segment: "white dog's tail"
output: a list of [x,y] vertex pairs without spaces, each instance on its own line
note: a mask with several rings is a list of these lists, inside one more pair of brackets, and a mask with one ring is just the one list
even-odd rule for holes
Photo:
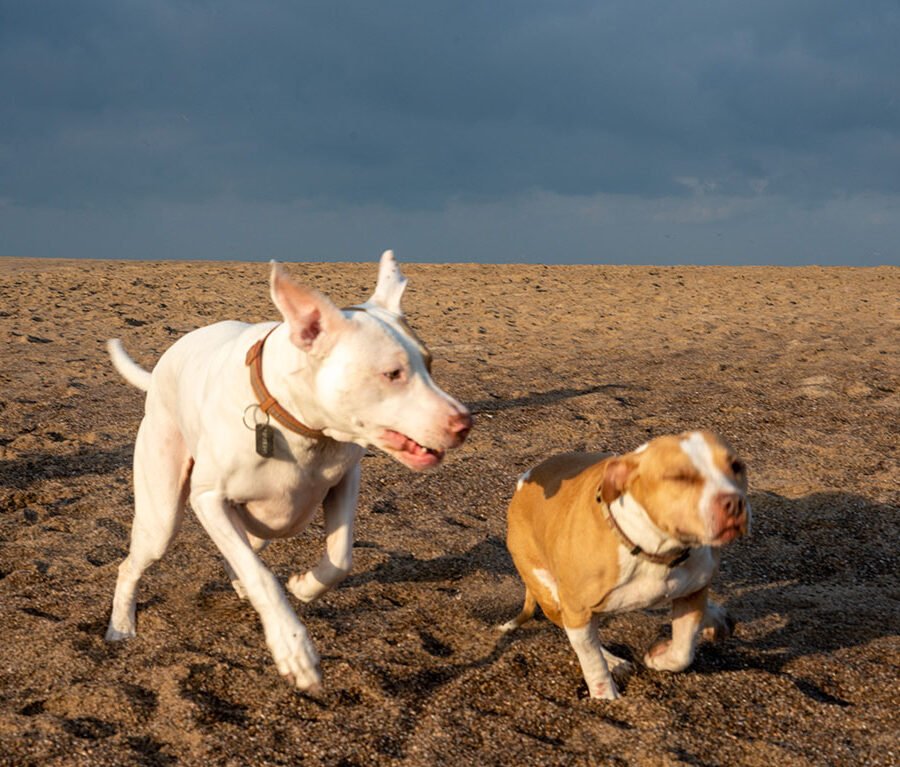
[[119,339],[110,339],[106,345],[114,366],[127,382],[144,391],[148,391],[151,381],[151,373],[143,369],[129,357]]

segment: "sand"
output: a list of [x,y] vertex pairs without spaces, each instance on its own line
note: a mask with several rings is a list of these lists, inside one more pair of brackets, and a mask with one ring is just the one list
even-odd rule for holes
[[[191,515],[169,554],[141,581],[137,639],[114,645],[103,640],[118,563],[126,552],[131,520],[130,460],[143,397],[119,378],[104,355],[103,342],[113,335],[146,367],[183,332],[221,319],[274,320],[264,264],[96,262],[1,259],[0,328],[7,344],[0,382],[0,765],[762,765],[898,765],[900,630],[898,567],[898,269],[408,265],[407,317],[433,350],[438,384],[471,406],[478,421],[469,441],[435,473],[413,474],[379,453],[364,458],[354,573],[317,604],[297,608],[322,656],[325,691],[318,700],[298,693],[280,679],[266,650],[257,615],[231,591],[215,548]],[[506,505],[519,474],[553,452],[576,448],[625,451],[656,435],[699,427],[724,433],[750,465],[753,535],[725,550],[715,593],[739,622],[735,637],[723,645],[702,645],[691,670],[675,675],[638,668],[616,703],[589,700],[574,654],[561,631],[543,618],[504,638],[492,628],[517,612],[523,591],[504,546]],[[374,264],[289,265],[289,272],[346,304],[368,297],[377,271]],[[667,627],[665,610],[613,616],[603,622],[602,639],[615,652],[636,660]],[[300,538],[273,544],[262,556],[281,580],[318,560],[323,530],[317,521]]]

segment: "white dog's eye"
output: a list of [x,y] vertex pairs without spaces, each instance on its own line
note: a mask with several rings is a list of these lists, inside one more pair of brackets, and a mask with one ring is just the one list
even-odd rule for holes
[[383,375],[388,381],[395,382],[400,381],[403,377],[403,370],[398,368],[387,372],[383,373]]

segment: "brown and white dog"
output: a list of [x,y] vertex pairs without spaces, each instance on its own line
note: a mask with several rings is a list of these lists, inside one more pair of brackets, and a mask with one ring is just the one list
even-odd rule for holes
[[521,614],[499,628],[510,632],[531,618],[538,603],[551,621],[564,628],[580,662],[591,698],[616,699],[619,693],[610,672],[628,672],[630,664],[605,650],[598,639],[599,613],[632,611],[672,601],[672,639],[657,642],[644,657],[645,665],[656,670],[681,671],[692,663],[699,633],[714,640],[728,637],[734,625],[724,609],[708,600],[708,587],[719,565],[718,547],[748,533],[750,523],[746,467],[724,440],[709,432],[698,431],[658,438],[621,457],[595,453],[569,453],[550,458],[521,477],[508,510],[508,548],[526,586],[525,601]]

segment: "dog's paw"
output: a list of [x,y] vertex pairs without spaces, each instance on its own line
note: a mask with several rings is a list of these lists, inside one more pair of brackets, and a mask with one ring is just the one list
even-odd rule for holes
[[325,593],[328,589],[327,585],[318,580],[311,570],[301,576],[296,574],[291,576],[288,580],[287,585],[288,590],[299,600],[304,603],[310,603]]
[[247,593],[245,587],[239,579],[235,578],[231,582],[232,587],[239,598],[244,601],[247,600]]
[[614,679],[610,678],[607,682],[597,682],[590,686],[589,690],[591,698],[597,700],[615,700],[621,697]]
[[105,641],[112,642],[121,641],[135,637],[136,633],[136,629],[134,621],[125,620],[119,621],[110,620],[105,636]]
[[505,634],[513,631],[517,629],[520,625],[516,619],[512,619],[502,624],[498,624],[494,626],[494,630]]
[[701,635],[706,641],[720,642],[730,638],[734,633],[736,622],[731,616],[725,608],[713,603],[709,603],[706,609],[702,625]]
[[644,657],[644,664],[649,668],[660,671],[665,671],[676,672],[683,671],[691,663],[691,658],[686,658],[673,645],[671,640],[662,640],[653,645]]
[[603,651],[603,656],[610,672],[620,683],[625,681],[634,671],[634,665],[629,661],[619,657],[611,653],[604,648]]
[[266,629],[266,639],[279,673],[301,690],[312,693],[318,692],[321,688],[321,673],[319,669],[319,658],[305,628],[298,620],[294,619]]

